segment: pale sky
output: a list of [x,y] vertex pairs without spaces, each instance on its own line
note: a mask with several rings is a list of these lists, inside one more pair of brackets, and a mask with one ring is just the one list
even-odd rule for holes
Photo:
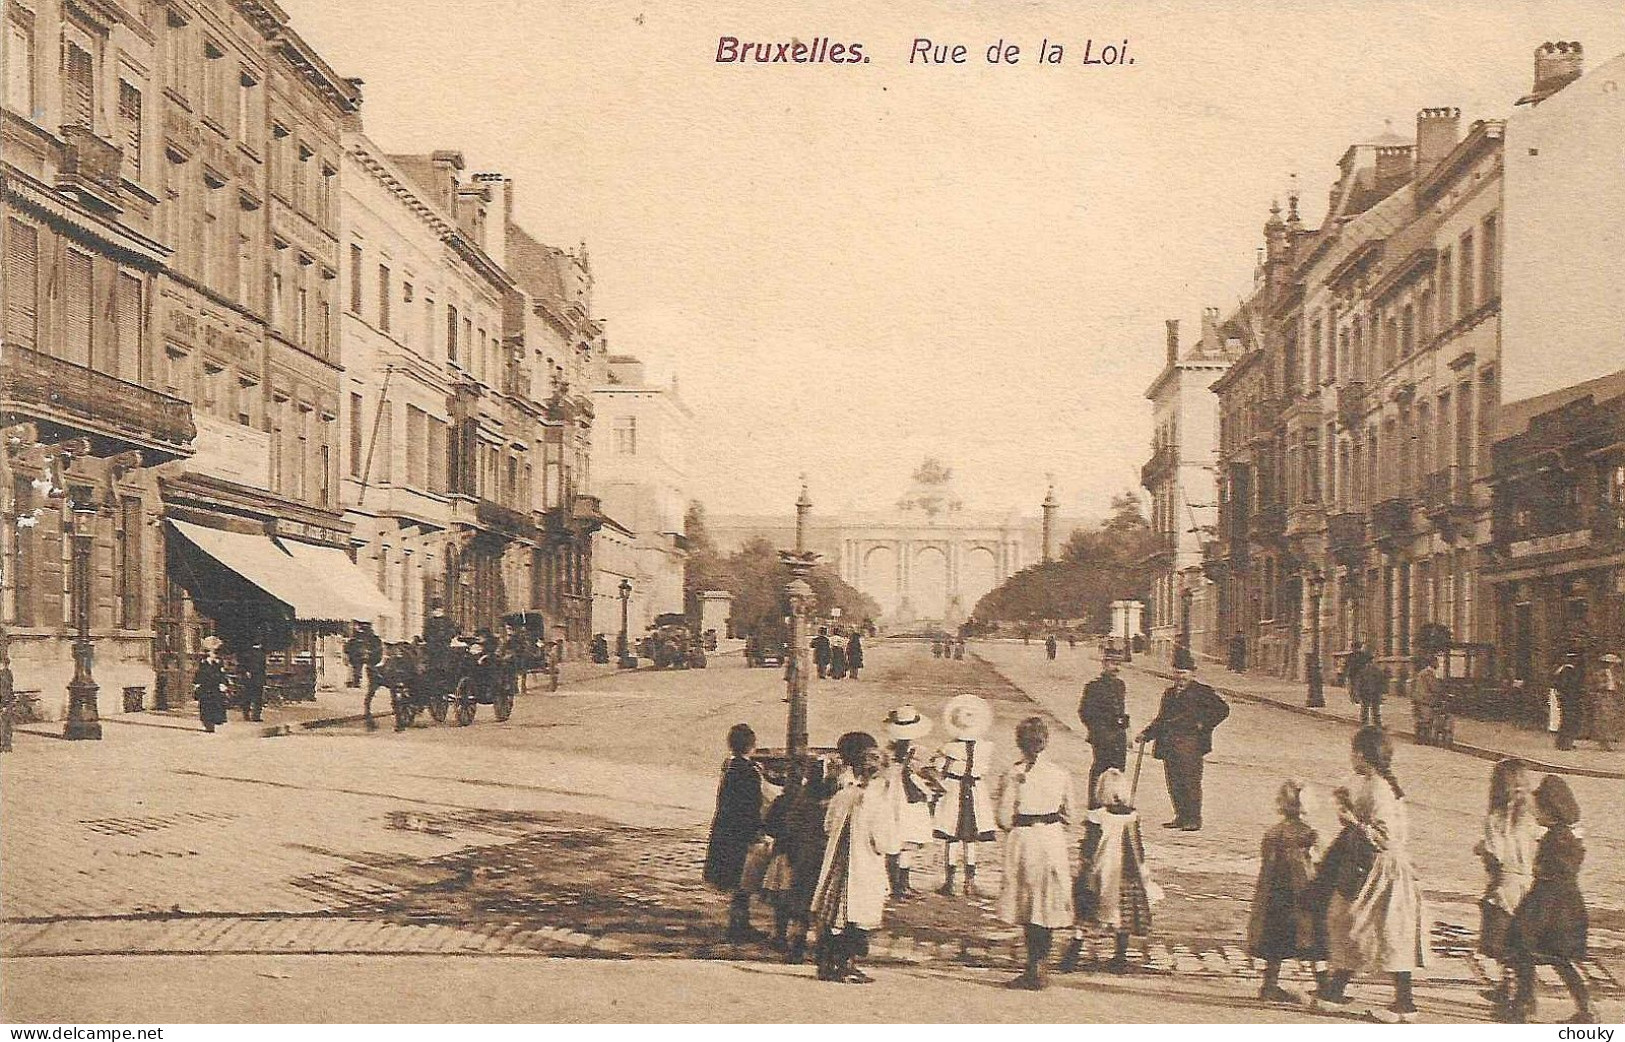
[[[1614,2],[1077,3],[1053,2],[800,2],[655,3],[631,0],[280,0],[298,29],[341,74],[363,78],[367,133],[389,151],[463,150],[472,170],[498,170],[517,179],[517,219],[547,243],[589,246],[612,351],[641,355],[658,375],[675,374],[696,418],[689,491],[713,512],[791,512],[800,471],[808,471],[816,509],[883,507],[901,495],[918,460],[932,453],[952,466],[968,508],[1036,510],[1051,471],[1065,512],[1101,513],[1150,455],[1150,405],[1142,396],[1163,362],[1163,319],[1180,318],[1184,337],[1195,336],[1204,305],[1230,310],[1247,290],[1267,208],[1297,173],[1307,221],[1319,221],[1340,154],[1391,125],[1409,138],[1419,107],[1459,105],[1464,119],[1504,118],[1532,82],[1533,50],[1545,40],[1582,40],[1590,68],[1625,50],[1625,22]],[[721,35],[747,40],[863,42],[864,65],[716,65]],[[907,63],[914,37],[968,47],[965,66],[925,67]],[[1088,69],[1079,63],[1086,40],[1128,42],[1133,66]],[[1020,65],[991,67],[983,54],[999,38],[1022,46]],[[1065,46],[1063,66],[1036,64],[1044,37]]]

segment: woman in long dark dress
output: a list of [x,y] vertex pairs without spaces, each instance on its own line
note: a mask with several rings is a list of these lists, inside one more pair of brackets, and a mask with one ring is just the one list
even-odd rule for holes
[[229,681],[216,646],[208,646],[202,659],[199,663],[194,676],[195,697],[198,703],[199,716],[205,731],[212,733],[216,726],[226,722]]
[[754,731],[742,722],[729,730],[727,739],[731,755],[723,765],[703,875],[705,882],[720,890],[733,893],[727,935],[730,941],[746,941],[764,937],[749,926],[750,894],[740,889],[746,857],[753,843],[763,834],[762,801],[764,780],[760,766],[748,757],[757,744]]
[[1507,1020],[1522,1023],[1535,1013],[1535,966],[1541,964],[1552,965],[1573,996],[1576,1007],[1570,1023],[1596,1023],[1596,1017],[1579,963],[1586,957],[1588,945],[1588,912],[1577,879],[1585,854],[1584,844],[1575,831],[1581,812],[1569,786],[1560,777],[1546,776],[1534,793],[1536,819],[1547,829],[1538,844],[1533,867],[1533,883],[1517,907],[1507,939],[1508,952],[1516,972],[1515,992],[1505,1012]]

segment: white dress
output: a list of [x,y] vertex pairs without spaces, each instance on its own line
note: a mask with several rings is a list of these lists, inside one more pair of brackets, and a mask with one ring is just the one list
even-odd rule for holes
[[866,786],[853,783],[840,788],[831,799],[824,823],[828,840],[811,907],[812,921],[836,933],[850,926],[869,931],[880,928],[889,887],[885,856],[896,851],[896,814],[886,784],[878,778]]
[[1328,956],[1332,969],[1353,973],[1410,972],[1425,964],[1427,950],[1421,889],[1410,860],[1408,848],[1408,812],[1403,799],[1395,796],[1387,780],[1374,775],[1359,778],[1350,788],[1358,826],[1377,847],[1374,865],[1357,896],[1351,900],[1334,892],[1327,911]]
[[933,831],[932,809],[929,800],[931,789],[918,775],[919,749],[911,747],[906,761],[891,763],[884,776],[896,814],[896,841],[900,849],[911,846],[922,846],[932,841]]
[[995,822],[988,790],[988,777],[995,762],[996,752],[992,743],[980,740],[951,740],[943,747],[936,759],[946,793],[938,800],[934,814],[934,834],[937,839],[952,841],[985,842],[995,838]]
[[1069,927],[1074,923],[1073,884],[1068,855],[1066,824],[1076,819],[1078,807],[1072,782],[1066,771],[1041,756],[1034,764],[1016,763],[1005,773],[1000,789],[997,812],[998,827],[1006,831],[1003,860],[1003,881],[997,908],[1000,918],[1010,923],[1055,928]]

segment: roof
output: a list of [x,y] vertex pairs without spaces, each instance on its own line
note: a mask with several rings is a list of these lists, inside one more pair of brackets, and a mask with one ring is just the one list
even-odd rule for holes
[[1497,411],[1495,440],[1499,441],[1523,433],[1533,418],[1588,396],[1600,402],[1625,394],[1625,369],[1614,373],[1530,398],[1502,404]]

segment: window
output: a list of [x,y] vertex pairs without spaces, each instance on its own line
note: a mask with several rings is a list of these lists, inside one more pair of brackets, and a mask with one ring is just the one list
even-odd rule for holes
[[251,378],[240,377],[237,398],[237,411],[236,420],[240,425],[252,427],[254,423],[254,402],[258,395],[258,383]]
[[360,393],[352,392],[349,397],[349,415],[348,419],[349,433],[348,443],[349,447],[349,459],[348,472],[351,477],[358,479],[362,477],[363,453],[363,398]]
[[273,270],[271,277],[271,293],[270,320],[273,327],[282,328],[285,301],[284,292],[284,276],[280,270]]
[[1433,338],[1434,329],[1435,309],[1434,293],[1432,287],[1428,286],[1422,290],[1417,309],[1418,330],[1417,335],[1418,339],[1417,343],[1418,349],[1424,349],[1429,346]]
[[117,354],[110,362],[110,372],[121,379],[133,383],[139,383],[144,349],[144,330],[143,285],[140,279],[127,273],[120,273],[117,282],[115,307],[116,311]]
[[428,431],[428,471],[429,491],[442,494],[448,491],[447,475],[448,467],[448,438],[447,423],[431,418]]
[[320,163],[319,178],[316,184],[316,218],[320,224],[331,224],[333,216],[333,186],[337,170],[325,163]]
[[89,256],[70,249],[65,252],[63,285],[64,309],[63,345],[66,360],[89,368],[92,359],[93,273],[92,262]]
[[178,11],[172,8],[168,15],[168,55],[169,73],[167,86],[178,95],[184,98],[190,96],[189,83],[189,71],[186,23]]
[[1480,273],[1481,287],[1480,298],[1486,302],[1495,299],[1499,296],[1498,277],[1498,219],[1494,213],[1484,219],[1481,226],[1481,254]]
[[1399,328],[1398,319],[1389,316],[1386,320],[1384,327],[1382,364],[1384,369],[1390,368],[1396,364],[1399,345]]
[[1472,231],[1461,236],[1459,244],[1458,304],[1460,316],[1464,318],[1474,309],[1474,289],[1473,258],[1474,239]]
[[378,270],[378,290],[379,328],[387,333],[390,329],[391,299],[391,275],[389,266],[380,264]]
[[1453,294],[1453,255],[1451,249],[1447,247],[1439,254],[1437,283],[1438,291],[1438,326],[1441,333],[1447,332],[1455,321]]
[[373,439],[371,481],[386,483],[393,481],[392,464],[393,451],[392,418],[392,411],[387,402],[380,411],[377,419]]
[[310,492],[309,477],[312,409],[308,406],[298,405],[296,420],[296,453],[292,461],[294,472],[294,496],[300,500],[306,500]]
[[209,415],[216,415],[219,409],[221,387],[223,382],[223,368],[205,361],[203,366],[201,404],[205,412]]
[[310,347],[309,322],[309,292],[302,279],[295,295],[296,304],[293,335],[295,343],[302,347]]
[[119,112],[120,142],[124,157],[124,174],[131,180],[140,181],[142,167],[142,108],[143,100],[141,90],[122,78],[119,84]]
[[237,118],[237,137],[240,142],[252,148],[258,148],[258,135],[255,131],[256,114],[255,93],[257,82],[248,70],[244,69],[239,71],[237,90],[236,114]]
[[64,43],[63,60],[63,115],[64,125],[81,127],[93,131],[95,106],[94,95],[94,64],[90,52],[76,41],[68,40]]
[[1308,382],[1311,390],[1320,382],[1322,369],[1323,323],[1318,315],[1311,320],[1310,331],[1310,345],[1308,365]]
[[636,417],[617,417],[614,426],[614,432],[616,451],[616,455],[633,456],[637,455],[637,440]]
[[38,340],[38,232],[34,226],[9,218],[6,223],[5,272],[5,338],[7,342],[29,349],[36,349]]
[[240,231],[238,237],[236,266],[237,282],[237,298],[239,302],[251,308],[256,304],[256,296],[254,292],[255,254],[251,234],[245,231]]
[[1415,351],[1415,340],[1414,336],[1415,318],[1414,309],[1411,304],[1406,304],[1401,313],[1400,332],[1400,349],[1402,358],[1407,358]]
[[225,126],[225,51],[212,40],[205,40],[203,45],[204,65],[203,101],[205,117],[215,122],[217,126]]
[[427,485],[427,466],[429,446],[428,417],[422,409],[408,405],[407,412],[406,452],[407,484],[413,488],[424,489]]
[[350,300],[349,307],[351,312],[359,316],[362,308],[362,281],[363,251],[361,246],[353,243],[350,248],[350,259],[349,286]]
[[447,311],[446,348],[448,360],[453,363],[458,362],[458,313],[456,307],[448,304]]
[[[14,533],[9,550],[8,574],[12,577],[14,597],[14,621],[16,625],[30,626],[35,624],[35,594],[33,585],[36,568],[36,527],[14,524],[10,527]],[[34,517],[34,492],[31,476],[16,475],[13,479],[14,514],[15,518]]]
[[114,605],[117,627],[123,629],[138,629],[142,623],[141,583],[142,567],[142,537],[144,526],[144,513],[141,500],[137,497],[125,496],[120,498],[118,510],[115,515],[114,580]]
[[12,13],[6,22],[6,105],[27,118],[33,119],[38,117],[35,104],[37,75],[36,68],[36,56],[32,16],[11,5]]
[[200,281],[212,288],[218,286],[219,281],[215,270],[216,244],[220,232],[219,217],[219,188],[205,178],[205,189],[202,194],[203,208],[203,225],[197,236],[198,261],[197,274]]

